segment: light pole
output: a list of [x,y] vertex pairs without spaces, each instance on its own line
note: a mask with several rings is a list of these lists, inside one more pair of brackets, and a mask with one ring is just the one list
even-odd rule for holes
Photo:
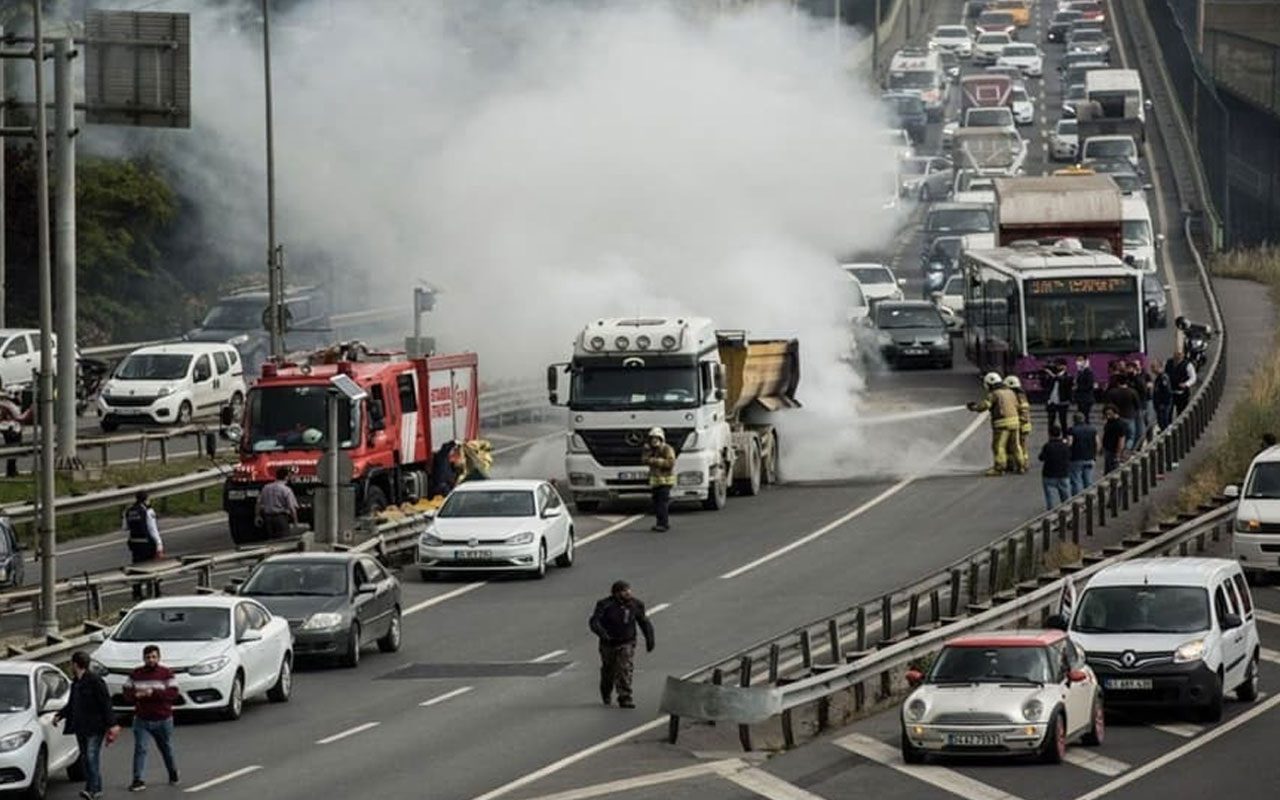
[[267,228],[268,244],[267,249],[268,293],[267,326],[269,330],[270,357],[275,358],[281,356],[283,351],[281,310],[284,288],[282,284],[282,260],[276,241],[273,107],[270,44],[270,0],[262,0],[264,83],[267,190]]

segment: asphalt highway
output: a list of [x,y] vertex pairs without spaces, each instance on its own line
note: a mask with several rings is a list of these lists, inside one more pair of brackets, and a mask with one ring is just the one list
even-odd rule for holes
[[[404,573],[405,646],[397,655],[369,655],[356,670],[309,670],[297,675],[293,700],[285,706],[253,704],[239,723],[190,722],[177,728],[184,792],[220,798],[421,797],[446,800],[541,793],[535,779],[566,758],[576,760],[573,787],[607,780],[629,764],[630,744],[601,758],[580,758],[614,741],[652,747],[663,721],[653,716],[663,680],[785,629],[913,580],[982,545],[1043,509],[1037,476],[979,477],[987,463],[986,420],[960,411],[925,425],[902,423],[896,435],[924,455],[902,469],[864,474],[848,480],[772,487],[756,499],[732,498],[725,511],[675,513],[669,534],[652,533],[639,505],[608,509],[604,516],[577,518],[580,553],[573,569],[550,571],[545,582],[504,580],[423,584],[411,571]],[[585,622],[593,604],[619,576],[628,578],[656,615],[658,649],[637,657],[637,710],[603,708],[596,693],[596,651]],[[976,397],[976,372],[959,358],[953,371],[876,372],[864,407],[878,413],[909,407],[944,407]],[[129,782],[128,744],[110,749],[104,758],[108,790],[119,791]],[[1192,315],[1204,311],[1186,262],[1174,257],[1172,267],[1182,302]],[[919,238],[911,233],[885,260],[907,259],[899,274],[918,281]],[[958,1],[929,3],[931,19],[920,30],[959,18]],[[485,677],[493,662],[522,664],[523,677]],[[1044,95],[1040,109],[1055,109],[1056,78],[1050,62]],[[1170,349],[1172,337],[1159,331],[1151,352]],[[639,797],[675,797],[676,783]],[[78,788],[59,782],[52,796],[72,797]],[[1033,140],[1031,175],[1043,167],[1043,161]],[[160,767],[154,763],[149,779],[162,782]],[[902,797],[920,797],[909,783]]]

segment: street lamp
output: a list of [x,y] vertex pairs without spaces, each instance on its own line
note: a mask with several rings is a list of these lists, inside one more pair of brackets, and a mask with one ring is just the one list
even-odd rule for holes
[[262,0],[261,5],[263,21],[263,45],[267,190],[267,235],[268,303],[269,351],[272,358],[278,358],[283,352],[281,309],[284,290],[282,283],[282,256],[276,242],[273,105],[270,44],[270,0]]

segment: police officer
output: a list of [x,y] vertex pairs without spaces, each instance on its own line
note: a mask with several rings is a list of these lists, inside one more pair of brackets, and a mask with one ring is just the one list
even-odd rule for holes
[[1009,455],[1018,472],[1025,473],[1029,465],[1029,455],[1028,444],[1032,431],[1031,406],[1028,397],[1021,384],[1020,379],[1015,376],[1011,375],[1006,377],[1004,383],[1015,394],[1019,423],[1019,432],[1016,438],[1011,437],[1010,441],[1017,445]]
[[634,708],[632,692],[632,679],[634,668],[634,656],[638,627],[645,639],[647,652],[652,652],[655,646],[654,629],[647,615],[644,603],[632,595],[630,583],[619,579],[612,584],[609,596],[598,601],[589,620],[590,630],[598,637],[601,660],[600,693],[603,703],[609,705],[615,688],[620,708]]
[[[123,516],[123,529],[128,534],[127,544],[132,556],[132,563],[136,565],[163,557],[164,550],[154,509],[150,506],[147,491],[139,490],[135,495],[135,503],[125,510]],[[143,599],[142,584],[136,582],[133,586],[133,599]]]
[[1016,439],[1020,428],[1017,406],[1017,400],[1014,394],[1004,383],[1000,375],[995,372],[990,372],[983,376],[983,384],[986,394],[982,401],[968,403],[966,408],[977,413],[990,411],[992,427],[992,445],[993,466],[985,473],[989,476],[997,476],[1005,474],[1008,470],[1008,454],[1011,437]]
[[669,530],[669,510],[671,489],[675,484],[674,466],[676,456],[673,448],[666,442],[664,430],[660,427],[655,427],[649,430],[643,453],[643,461],[649,469],[649,480],[655,517],[654,531],[664,532]]

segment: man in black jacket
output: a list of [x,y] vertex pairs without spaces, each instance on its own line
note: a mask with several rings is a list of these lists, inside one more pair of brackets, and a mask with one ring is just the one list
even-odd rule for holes
[[653,626],[647,616],[644,603],[632,595],[629,583],[620,580],[613,583],[610,596],[598,601],[589,622],[590,629],[599,639],[599,651],[601,656],[600,691],[602,701],[608,706],[616,686],[619,708],[634,708],[632,693],[632,678],[634,666],[634,654],[638,627],[645,637],[646,652],[652,652],[655,646]]
[[88,800],[95,800],[101,797],[102,785],[100,758],[103,743],[113,741],[121,728],[116,724],[109,691],[103,679],[90,669],[91,659],[85,651],[76,651],[71,658],[71,667],[74,677],[67,706],[55,715],[54,723],[65,720],[65,732],[76,736],[85,777],[85,788],[79,796]]

